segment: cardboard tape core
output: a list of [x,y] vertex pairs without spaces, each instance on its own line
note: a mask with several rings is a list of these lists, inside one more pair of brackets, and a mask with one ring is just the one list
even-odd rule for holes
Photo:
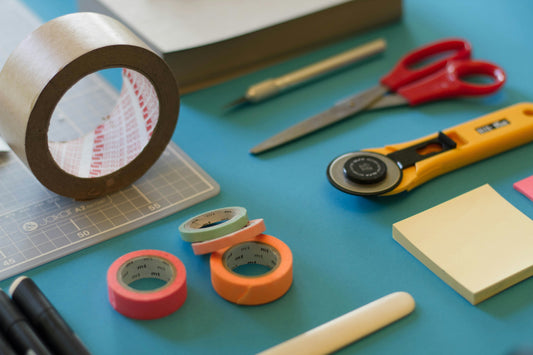
[[279,264],[280,260],[280,253],[274,248],[267,244],[258,242],[245,242],[229,248],[222,257],[223,265],[232,272],[239,267],[248,264],[259,264],[265,266],[270,269],[270,271],[274,270]]
[[[166,282],[166,284],[159,289],[167,286],[171,282],[176,279],[176,270],[170,262],[162,258],[148,255],[135,258],[124,264],[119,268],[118,275],[118,280],[125,288],[129,288],[134,291],[141,292],[130,285],[137,280],[155,278]],[[155,291],[154,289],[149,292]]]
[[65,142],[48,141],[50,152],[56,163],[66,172],[74,176],[86,178],[104,176],[114,172],[128,164],[140,154],[150,139],[159,117],[159,101],[154,87],[150,81],[141,74],[133,70],[124,68],[122,72],[123,83],[120,95],[114,108],[97,127],[94,131],[78,138]]
[[[121,23],[109,17],[94,13],[72,13],[45,23],[19,44],[7,60],[0,74],[0,134],[15,153],[45,187],[59,194],[81,200],[91,199],[117,191],[131,184],[145,173],[161,155],[172,137],[177,121],[179,109],[179,94],[176,81],[170,69],[162,59]],[[122,93],[109,119],[97,127],[95,131],[86,136],[66,143],[48,141],[48,131],[52,114],[57,104],[66,92],[85,76],[109,68],[125,68]]]

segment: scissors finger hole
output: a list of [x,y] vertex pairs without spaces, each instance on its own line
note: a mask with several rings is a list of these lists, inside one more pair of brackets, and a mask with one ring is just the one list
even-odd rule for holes
[[499,67],[490,63],[482,61],[452,61],[447,68],[448,73],[454,73],[463,82],[471,84],[476,84],[479,86],[486,86],[501,85],[505,80],[505,72]]
[[464,74],[459,76],[460,80],[467,83],[477,85],[489,85],[493,84],[497,82],[495,78],[491,75],[485,74]]
[[457,54],[457,50],[449,50],[437,53],[410,61],[405,64],[408,69],[415,70],[427,67],[439,61],[444,60],[450,59]]

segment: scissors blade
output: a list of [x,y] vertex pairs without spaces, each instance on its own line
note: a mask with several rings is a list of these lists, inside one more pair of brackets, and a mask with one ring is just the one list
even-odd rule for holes
[[379,84],[359,94],[358,94],[340,101],[330,108],[301,122],[294,125],[264,141],[250,150],[251,154],[259,154],[303,137],[318,130],[349,117],[358,112],[362,111],[368,106],[388,92],[388,87]]
[[385,108],[401,106],[410,104],[408,100],[402,96],[398,94],[389,94],[382,97],[376,101],[375,101],[365,108],[365,112],[366,111],[376,110]]

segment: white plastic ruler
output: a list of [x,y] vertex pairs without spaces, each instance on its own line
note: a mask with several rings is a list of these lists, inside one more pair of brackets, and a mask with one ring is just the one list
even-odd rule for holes
[[[99,199],[81,202],[57,195],[43,187],[15,155],[11,152],[0,153],[0,280],[4,279],[63,256],[157,220],[216,195],[219,191],[219,185],[172,142],[156,164],[140,179],[129,187],[119,192]],[[91,75],[70,90],[57,106],[49,133],[59,140],[71,138],[96,127],[95,117],[104,117],[114,104],[119,93],[98,75]],[[17,44],[42,23],[27,8],[16,0],[0,0],[0,67]]]

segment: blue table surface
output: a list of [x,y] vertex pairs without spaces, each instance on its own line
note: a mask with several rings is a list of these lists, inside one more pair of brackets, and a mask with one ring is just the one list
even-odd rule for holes
[[[533,174],[533,144],[529,144],[437,178],[410,192],[391,197],[370,199],[343,194],[328,183],[325,172],[329,161],[342,153],[415,139],[461,123],[515,103],[533,100],[533,55],[531,18],[533,2],[495,0],[445,1],[405,0],[403,18],[399,22],[333,43],[301,56],[207,89],[182,96],[179,123],[172,139],[220,184],[222,190],[218,196],[159,221],[24,273],[34,279],[94,354],[248,354],[263,350],[394,291],[408,291],[416,301],[416,310],[408,317],[342,350],[338,354],[362,353],[367,354],[407,353],[412,354],[507,354],[524,346],[533,346],[533,279],[526,280],[476,306],[471,305],[392,239],[392,224],[484,184],[488,183],[527,216],[533,217],[533,203],[511,187],[513,183]],[[413,108],[405,107],[364,114],[285,147],[257,157],[247,153],[251,147],[284,128],[326,108],[337,100],[370,86],[407,51],[425,43],[447,37],[464,37],[472,43],[474,58],[489,60],[503,66],[509,79],[500,93],[486,97],[437,102]],[[208,258],[193,255],[190,245],[182,241],[177,226],[194,215],[224,206],[244,206],[251,218],[264,218],[268,234],[278,237],[291,247],[294,258],[294,282],[288,293],[273,303],[252,307],[235,305],[220,298],[211,287]],[[169,317],[148,321],[131,320],[114,311],[107,298],[106,271],[114,260],[126,253],[141,249],[160,249],[178,256],[187,268],[188,297],[183,307]],[[230,112],[222,110],[225,104],[242,95],[249,85],[270,77],[277,76],[379,37],[387,39],[389,49],[381,56],[265,102]],[[24,0],[45,21],[76,10],[76,2],[69,0]],[[11,279],[0,282],[0,287],[8,289]]]

